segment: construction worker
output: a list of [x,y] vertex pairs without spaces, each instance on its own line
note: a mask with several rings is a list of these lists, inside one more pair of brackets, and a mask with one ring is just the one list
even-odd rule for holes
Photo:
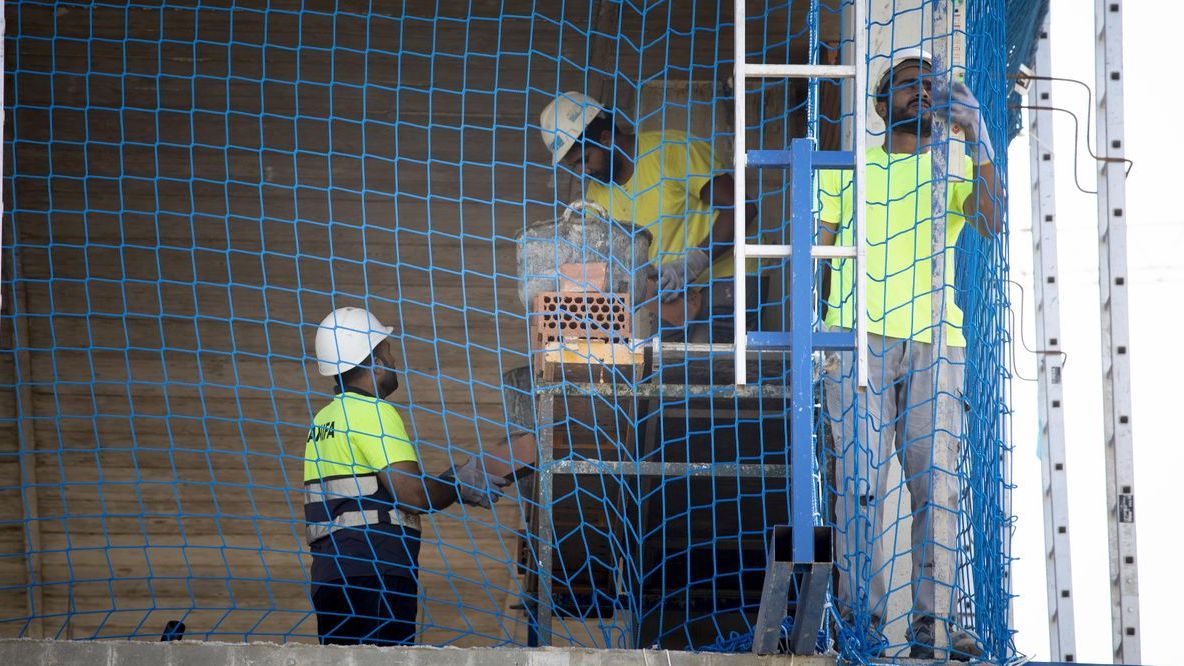
[[[839,547],[838,605],[850,621],[869,623],[854,629],[855,635],[876,636],[886,611],[886,571],[879,540],[888,496],[888,460],[896,453],[911,495],[912,614],[908,634],[913,658],[934,659],[935,641],[935,618],[935,595],[953,595],[954,580],[938,580],[934,565],[935,549],[954,550],[956,543],[935,544],[933,507],[957,507],[957,483],[951,470],[934,469],[939,446],[954,460],[961,442],[964,406],[960,395],[938,392],[937,373],[952,373],[948,382],[962,390],[965,340],[961,329],[962,317],[951,286],[946,287],[944,329],[938,331],[931,318],[931,128],[935,114],[961,133],[968,149],[964,164],[951,164],[947,198],[945,272],[947,285],[954,284],[954,247],[964,225],[989,238],[1001,231],[995,206],[999,196],[991,143],[974,97],[965,85],[945,83],[945,73],[932,73],[929,53],[919,50],[898,52],[875,83],[875,111],[886,123],[885,145],[868,148],[865,180],[867,249],[865,303],[855,303],[855,263],[843,259],[829,274],[825,323],[831,330],[853,329],[858,306],[865,311],[868,340],[869,386],[865,392],[854,391],[855,354],[846,352],[831,355],[825,365],[825,400],[835,447],[835,526]],[[819,174],[821,242],[854,245],[851,171],[826,171]],[[950,627],[951,658],[967,659],[981,652],[972,637],[959,627]],[[946,358],[939,359],[937,333],[946,337]],[[943,412],[953,427],[939,431],[936,424]]]
[[[554,164],[563,166],[582,178],[586,200],[600,205],[613,219],[647,229],[653,236],[649,259],[657,266],[658,295],[668,308],[678,307],[670,303],[686,296],[689,287],[704,287],[704,301],[698,312],[687,312],[686,327],[663,329],[662,336],[665,340],[732,342],[734,325],[734,262],[732,250],[735,207],[732,175],[725,173],[709,142],[674,130],[631,133],[615,123],[612,111],[582,92],[563,93],[545,107],[540,116],[541,137],[552,154]],[[747,329],[756,331],[759,318],[758,305],[769,281],[750,274],[746,288]],[[744,212],[747,222],[756,218],[756,205],[747,205]],[[748,270],[755,273],[756,262]]]
[[306,533],[313,560],[311,570],[312,598],[320,643],[397,645],[413,643],[418,602],[417,572],[420,543],[420,514],[445,508],[457,501],[489,509],[498,498],[497,490],[509,481],[483,472],[475,459],[435,477],[423,474],[415,445],[394,405],[383,400],[398,388],[398,376],[388,338],[392,330],[363,308],[343,307],[328,314],[317,329],[315,345],[319,374],[333,378],[337,394],[316,415],[307,437],[304,468]]

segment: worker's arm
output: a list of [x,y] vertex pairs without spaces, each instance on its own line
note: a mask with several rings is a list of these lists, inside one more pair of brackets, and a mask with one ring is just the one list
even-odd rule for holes
[[505,479],[489,474],[478,466],[476,458],[471,458],[463,465],[451,469],[437,476],[425,475],[400,416],[394,407],[380,410],[382,437],[372,438],[359,438],[360,451],[373,468],[383,468],[378,476],[390,491],[397,505],[408,511],[422,513],[441,510],[459,501],[466,504],[491,508],[499,496],[496,489],[509,483]]
[[[700,248],[709,249],[712,259],[717,259],[731,249],[734,240],[735,218],[734,180],[730,174],[721,174],[704,184],[698,194],[700,200],[707,203],[719,213],[712,227],[710,236]],[[755,218],[758,212],[755,204],[750,203],[745,206],[745,226]]]
[[456,479],[446,477],[434,477],[425,475],[418,462],[414,461],[395,462],[384,469],[378,476],[387,487],[401,509],[414,513],[425,513],[441,510],[457,502],[460,498]]
[[980,235],[989,238],[1000,233],[1002,229],[1002,223],[995,206],[1001,195],[993,163],[987,161],[975,165],[971,193],[964,201],[962,209],[967,221]]
[[[687,249],[681,258],[663,263],[659,268],[659,291],[663,292],[662,301],[669,302],[682,297],[688,283],[709,269],[714,261],[732,249],[735,229],[734,181],[730,175],[723,174],[705,182],[696,194],[702,202],[708,203],[711,209],[719,212],[708,235],[698,246]],[[757,209],[755,205],[750,204],[745,207],[746,222],[756,217]]]
[[383,479],[398,505],[405,510],[415,513],[424,513],[441,510],[459,501],[467,505],[480,506],[489,509],[500,499],[499,489],[509,484],[511,480],[488,472],[478,466],[477,458],[471,458],[465,464],[451,469],[437,477],[425,475],[417,461],[406,461],[390,464],[379,477]]
[[[819,289],[820,294],[819,303],[819,318],[825,318],[829,304],[830,275],[832,268],[832,261],[822,261],[820,276],[821,283]],[[825,246],[832,246],[836,243],[840,224],[819,219],[818,244]]]
[[839,224],[820,219],[819,223],[818,244],[824,246],[833,246],[837,239],[839,232]]
[[931,90],[931,97],[935,112],[948,122],[961,128],[966,142],[967,153],[974,164],[971,191],[962,204],[962,211],[968,222],[979,234],[989,238],[1000,233],[1002,226],[995,204],[1002,197],[993,163],[994,151],[987,127],[982,116],[979,103],[967,86],[960,82],[946,83],[939,80]]
[[[822,246],[834,246],[837,242],[842,220],[846,216],[854,217],[853,211],[849,211],[850,201],[854,198],[849,194],[854,188],[849,172],[825,170],[819,173],[817,197],[820,205],[818,221],[818,237],[816,242]],[[833,261],[821,261],[819,293],[819,316],[824,318],[827,312],[830,295],[830,277]],[[847,197],[843,196],[844,191],[848,192]]]

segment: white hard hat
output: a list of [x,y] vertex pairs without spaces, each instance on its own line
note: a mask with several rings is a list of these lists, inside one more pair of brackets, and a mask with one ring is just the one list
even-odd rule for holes
[[572,91],[562,94],[546,106],[540,115],[540,124],[542,140],[553,154],[553,165],[558,163],[582,135],[586,128],[604,109],[600,103],[583,93]]
[[931,53],[919,47],[911,47],[897,50],[892,53],[890,61],[880,57],[879,62],[888,64],[882,68],[874,79],[875,85],[874,92],[878,92],[882,87],[886,76],[890,75],[896,67],[906,62],[919,61],[932,66],[933,58]]
[[393,327],[385,326],[374,316],[366,310],[354,307],[344,307],[335,310],[325,317],[318,328],[315,340],[315,348],[319,373],[323,376],[335,376],[355,367],[369,356],[377,345],[391,334]]

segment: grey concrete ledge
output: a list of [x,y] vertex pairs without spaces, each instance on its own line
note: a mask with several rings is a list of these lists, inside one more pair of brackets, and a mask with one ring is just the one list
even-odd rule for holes
[[7,666],[80,664],[84,666],[109,666],[126,664],[134,666],[427,666],[629,666],[834,666],[835,658],[828,656],[803,657],[700,653],[653,650],[599,650],[579,648],[514,648],[354,647],[261,643],[237,644],[195,641],[160,642],[110,641],[66,641],[23,639],[0,640],[0,664]]

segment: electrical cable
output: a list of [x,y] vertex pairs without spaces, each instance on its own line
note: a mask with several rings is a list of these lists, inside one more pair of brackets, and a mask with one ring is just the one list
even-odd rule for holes
[[[1096,161],[1125,163],[1124,177],[1128,177],[1133,168],[1134,162],[1127,158],[1116,158],[1102,157],[1094,153],[1090,145],[1089,127],[1092,122],[1092,91],[1087,84],[1077,79],[1058,77],[1036,76],[1027,76],[1026,79],[1035,80],[1063,81],[1077,84],[1085,88],[1088,96],[1085,144],[1087,153]],[[1078,151],[1079,139],[1079,120],[1076,114],[1068,108],[1039,105],[1013,104],[1011,108],[1035,110],[1057,111],[1069,114],[1074,120],[1074,182],[1078,190],[1086,194],[1096,195],[1097,191],[1084,188],[1079,179]],[[1044,143],[1048,146],[1051,153],[1052,146]],[[1037,140],[1042,142],[1038,136]]]
[[[1062,370],[1067,364],[1068,354],[1062,350],[1040,349],[1035,349],[1028,345],[1024,337],[1024,317],[1026,298],[1026,291],[1023,285],[1017,281],[1007,278],[1007,282],[1019,288],[1021,293],[1021,306],[1019,310],[1020,325],[1017,338],[1024,350],[1033,355],[1058,354],[1062,356],[1061,365]],[[1011,354],[1012,368],[1017,378],[1026,382],[1037,382],[1038,377],[1031,378],[1025,377],[1019,372],[1015,354],[1015,348],[1013,344]],[[1012,330],[1017,330],[1014,325],[1015,314],[1013,309],[1009,309],[1009,315]]]

